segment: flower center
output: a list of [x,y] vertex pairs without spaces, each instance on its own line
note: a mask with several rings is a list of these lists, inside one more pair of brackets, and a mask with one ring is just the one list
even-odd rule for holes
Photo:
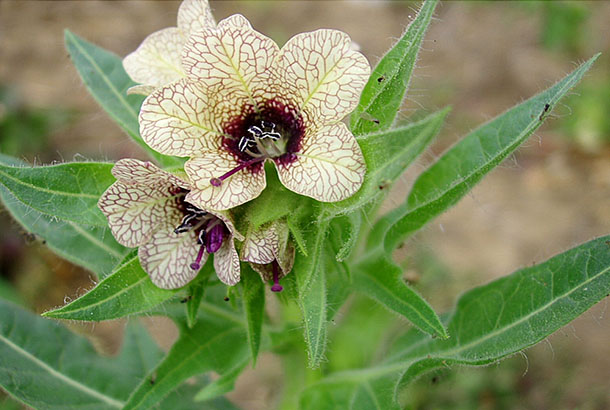
[[232,154],[240,164],[223,175],[211,179],[210,183],[214,186],[218,187],[222,185],[222,181],[243,170],[254,173],[262,171],[264,161],[269,158],[279,165],[286,165],[294,162],[297,158],[295,154],[299,152],[305,129],[302,119],[293,108],[274,100],[268,100],[257,113],[251,106],[244,107],[239,117],[234,119],[223,128],[227,136],[223,140],[223,149]]
[[224,239],[229,233],[222,220],[215,216],[205,211],[198,208],[184,200],[184,196],[177,198],[178,208],[182,211],[184,215],[179,225],[174,229],[174,233],[179,234],[194,230],[197,234],[197,242],[200,246],[196,260],[189,266],[194,270],[199,270],[201,267],[201,261],[206,251],[210,254],[216,252],[222,245]]

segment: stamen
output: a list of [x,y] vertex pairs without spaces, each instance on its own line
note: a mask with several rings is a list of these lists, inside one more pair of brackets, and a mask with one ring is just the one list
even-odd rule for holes
[[261,137],[261,136],[263,133],[263,132],[259,127],[255,126],[252,126],[248,128],[248,133],[249,131],[252,135],[252,136],[256,138]]
[[249,136],[244,136],[242,137],[241,137],[238,143],[238,149],[242,152],[243,152],[249,148],[249,146],[255,143],[255,139]]
[[210,184],[216,187],[220,187],[222,185],[222,181],[230,177],[234,174],[247,167],[258,162],[264,161],[267,157],[261,157],[257,158],[254,158],[248,161],[241,163],[240,165],[221,176],[217,178],[210,178]]
[[260,138],[262,139],[266,138],[270,138],[275,141],[279,140],[281,138],[281,134],[276,132],[265,132]]
[[205,216],[207,213],[207,211],[202,210],[191,205],[185,202],[187,204],[185,209],[189,212],[194,214],[197,216]]
[[279,283],[279,266],[277,262],[273,260],[272,264],[274,285],[271,287],[271,291],[276,292],[280,292],[284,289],[283,288]]
[[205,249],[205,245],[202,244],[200,247],[196,260],[192,263],[190,264],[190,268],[197,271],[201,268],[201,262]]
[[174,233],[178,234],[181,233],[189,231],[192,228],[191,223],[192,220],[198,217],[198,215],[194,214],[188,214],[183,217],[179,226],[174,229]]
[[198,244],[203,245],[205,244],[206,234],[205,226],[204,228],[200,230],[197,241]]

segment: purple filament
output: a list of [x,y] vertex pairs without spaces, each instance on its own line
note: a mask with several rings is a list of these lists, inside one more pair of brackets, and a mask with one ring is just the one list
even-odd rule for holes
[[201,262],[205,249],[205,244],[202,244],[199,249],[199,251],[196,259],[195,262],[191,263],[190,266],[191,269],[196,270],[198,271],[201,267]]
[[221,187],[222,181],[228,178],[243,169],[258,162],[260,162],[266,159],[264,156],[259,158],[254,158],[246,162],[242,162],[240,165],[221,176],[217,178],[210,178],[210,184],[216,187]]

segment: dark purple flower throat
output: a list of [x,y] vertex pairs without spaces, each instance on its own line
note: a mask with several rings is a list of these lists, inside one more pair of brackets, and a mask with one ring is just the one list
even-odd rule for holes
[[261,172],[265,159],[271,159],[279,165],[288,165],[296,160],[296,154],[301,148],[301,143],[305,129],[302,119],[296,110],[275,100],[269,100],[257,111],[251,106],[244,107],[242,114],[230,122],[224,128],[225,136],[223,140],[223,148],[232,154],[240,162],[238,166],[221,176],[211,179],[210,183],[215,187],[221,186],[223,180],[244,169],[248,169],[252,173]]
[[176,204],[178,208],[184,215],[179,225],[174,229],[174,233],[179,234],[194,230],[197,234],[197,242],[200,246],[196,260],[189,266],[194,270],[199,270],[201,267],[201,261],[205,252],[211,254],[219,250],[222,245],[224,239],[230,235],[229,231],[222,220],[214,215],[198,208],[184,200],[185,195],[190,191],[177,187],[169,191],[171,194],[176,196]]

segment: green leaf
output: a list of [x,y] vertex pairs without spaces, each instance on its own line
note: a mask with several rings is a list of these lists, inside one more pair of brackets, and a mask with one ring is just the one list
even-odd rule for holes
[[241,363],[236,364],[235,367],[229,370],[220,377],[207,385],[195,395],[194,400],[197,401],[208,401],[216,398],[234,390],[236,380],[248,364],[249,360],[248,358]]
[[325,258],[325,263],[324,270],[325,274],[326,294],[327,320],[331,321],[353,291],[351,274],[349,266],[346,262],[338,261],[336,255],[339,254],[338,241],[333,241],[332,235],[327,240],[328,250],[324,252]]
[[523,143],[542,123],[552,109],[567,92],[578,83],[600,54],[597,54],[552,87],[509,110],[475,130],[451,148],[435,163],[420,175],[416,181],[405,203],[382,218],[377,224],[368,241],[370,247],[376,247],[382,242],[387,252],[391,251],[411,233],[419,229],[432,219],[452,206],[489,172]]
[[[202,410],[202,404],[195,402],[197,393],[204,385],[203,381],[207,382],[208,378],[202,377],[197,377],[194,384],[192,379],[187,383],[183,384],[180,388],[172,392],[164,399],[162,403],[152,408],[178,410]],[[238,408],[225,398],[217,395],[206,401],[204,410],[238,410]],[[204,389],[211,385],[210,390],[222,379],[222,377],[213,382],[205,385]]]
[[141,267],[137,255],[137,251],[132,251],[112,273],[86,294],[61,308],[43,313],[43,316],[62,319],[97,321],[114,319],[148,311],[174,296],[177,291],[158,288],[151,281],[149,277]]
[[126,342],[122,352],[117,358],[102,357],[96,353],[92,345],[84,338],[70,332],[62,326],[52,321],[46,320],[4,301],[0,300],[0,386],[17,399],[36,409],[64,409],[71,408],[94,409],[121,409],[130,392],[160,358],[162,353],[154,346],[141,327],[129,328]]
[[446,339],[448,336],[439,318],[427,302],[401,279],[402,269],[389,259],[382,251],[376,253],[374,257],[370,256],[357,264],[353,268],[353,285],[355,289],[378,302],[387,308],[400,314],[425,333]]
[[264,283],[256,272],[247,264],[242,264],[241,275],[241,280],[243,284],[243,298],[245,317],[246,315],[248,342],[250,348],[253,366],[255,365],[261,342],[262,327],[264,318],[265,296]]
[[[309,365],[312,369],[318,367],[323,359],[327,341],[327,317],[325,273],[324,269],[318,269],[313,275],[310,285],[307,289],[300,289],[299,296],[299,305],[303,314],[304,334],[305,341],[308,349]],[[322,257],[322,255],[317,256]]]
[[451,339],[444,341],[433,341],[415,348],[398,346],[386,363],[413,361],[408,367],[402,378],[402,383],[408,382],[421,373],[441,366],[454,364],[483,365],[492,363],[526,348],[542,340],[583,313],[610,293],[610,235],[590,241],[558,255],[539,265],[519,270],[508,276],[469,291],[461,297],[448,326]]
[[373,133],[360,138],[358,142],[362,150],[367,166],[367,170],[362,187],[352,196],[340,202],[322,204],[322,209],[330,215],[352,212],[378,199],[382,199],[387,193],[392,184],[429,145],[440,130],[449,111],[448,107],[420,120],[392,130]]
[[305,231],[301,223],[302,216],[300,211],[304,208],[299,208],[287,216],[286,221],[288,227],[292,238],[295,242],[299,251],[305,256],[308,255],[306,242],[304,232]]
[[358,210],[345,215],[343,215],[333,219],[331,224],[332,234],[336,241],[341,242],[341,247],[337,250],[336,255],[337,261],[341,262],[347,259],[351,254],[358,242],[362,225],[363,215],[362,211]]
[[420,47],[436,6],[438,0],[427,0],[423,4],[418,14],[408,27],[400,39],[380,61],[372,73],[361,95],[359,105],[350,117],[351,130],[357,136],[389,129],[392,125],[405,96],[417,58]]
[[[402,379],[395,387],[396,392],[403,385],[426,371],[455,364],[476,365],[487,365],[520,351],[542,340],[583,313],[610,293],[610,236],[605,236],[591,241],[558,255],[539,265],[519,270],[510,275],[469,291],[459,299],[456,310],[448,321],[449,340],[431,339],[418,331],[410,331],[397,340],[387,356],[374,367],[345,371],[331,374],[306,390],[300,402],[307,404],[304,409],[316,409],[315,405],[330,394],[337,406],[343,408],[345,403],[352,403],[356,388],[367,384],[371,385],[393,379]],[[373,389],[375,395],[384,394],[387,398],[394,394],[387,388]]]
[[126,254],[128,250],[116,242],[107,227],[94,227],[78,224],[74,222],[60,220],[38,212],[18,201],[5,187],[0,185],[0,199],[5,208],[9,211],[12,217],[26,230],[42,240],[44,244],[57,254],[69,261],[92,271],[100,278],[106,276]]
[[249,353],[244,341],[246,337],[243,327],[214,316],[206,316],[204,320],[199,320],[195,326],[189,329],[186,323],[179,323],[180,329],[180,337],[160,364],[152,372],[155,378],[154,385],[146,380],[134,391],[123,410],[134,409],[148,409],[153,407],[168,394],[189,378],[206,372],[213,371],[222,375],[234,369],[236,365],[248,359]]
[[144,142],[139,133],[138,113],[145,97],[140,95],[127,95],[126,90],[135,85],[123,68],[121,59],[116,55],[86,41],[68,30],[65,30],[65,44],[75,66],[87,88],[94,98],[111,117],[127,132],[129,136],[162,165],[167,166],[183,164],[181,159],[160,154],[153,150]]
[[298,296],[298,303],[303,316],[304,330],[304,337],[307,345],[309,357],[309,365],[313,368],[317,367],[323,359],[327,338],[327,316],[325,274],[324,270],[325,264],[325,240],[329,222],[325,221],[318,224],[316,229],[310,231],[306,238],[307,246],[311,251],[309,257],[296,253],[292,276],[296,277]]
[[108,222],[97,206],[99,198],[109,185],[115,180],[110,171],[113,165],[109,163],[78,163],[74,162],[50,166],[34,167],[17,167],[0,165],[0,183],[17,199],[29,207],[41,213],[64,220],[86,225],[106,227]]
[[187,309],[186,321],[189,328],[192,328],[196,323],[200,305],[203,299],[208,282],[211,275],[215,274],[214,268],[210,258],[209,257],[197,277],[188,285],[188,296],[186,299],[186,311]]
[[394,400],[392,392],[396,377],[390,376],[391,377],[373,378],[361,377],[354,380],[347,380],[341,379],[337,381],[328,380],[321,384],[317,384],[303,391],[299,404],[299,408],[303,410],[332,410],[336,409],[357,410],[398,410],[401,408]]

